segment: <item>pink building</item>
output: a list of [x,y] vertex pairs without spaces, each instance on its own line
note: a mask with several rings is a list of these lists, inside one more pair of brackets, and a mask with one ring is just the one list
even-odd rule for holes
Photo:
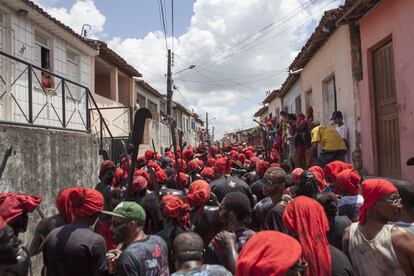
[[361,55],[360,66],[362,75],[358,84],[361,109],[361,145],[363,165],[370,175],[377,175],[404,179],[410,181],[414,181],[414,169],[407,166],[406,162],[408,158],[414,156],[414,127],[414,52],[412,48],[414,44],[414,0],[348,0],[345,5],[345,13],[340,23],[353,23],[357,21],[360,27],[360,45]]

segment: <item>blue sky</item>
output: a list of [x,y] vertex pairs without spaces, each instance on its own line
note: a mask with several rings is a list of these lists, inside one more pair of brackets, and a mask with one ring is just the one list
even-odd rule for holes
[[[106,18],[105,26],[105,38],[119,37],[124,39],[130,37],[143,37],[148,33],[152,31],[161,30],[161,26],[158,9],[158,0],[95,0],[95,5]],[[176,37],[182,35],[190,25],[191,17],[193,14],[193,5],[196,0],[174,0],[174,28]],[[48,2],[49,6],[58,7],[64,7],[69,9],[78,1],[72,0],[61,0]],[[171,14],[169,11],[168,18],[168,25],[169,29],[168,33],[171,34]],[[171,12],[171,0],[166,0],[167,8]]]

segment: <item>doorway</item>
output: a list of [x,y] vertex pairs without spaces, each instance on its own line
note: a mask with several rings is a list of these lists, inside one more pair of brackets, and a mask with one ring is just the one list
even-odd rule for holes
[[395,87],[395,79],[394,62],[392,40],[374,51],[372,55],[373,65],[373,96],[375,106],[375,110],[377,133],[376,131],[377,149],[378,171],[381,176],[400,178],[401,174],[400,143],[398,109]]

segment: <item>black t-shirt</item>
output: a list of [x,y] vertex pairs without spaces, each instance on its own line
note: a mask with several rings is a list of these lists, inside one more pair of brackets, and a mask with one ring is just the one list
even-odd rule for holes
[[154,192],[146,191],[145,195],[136,198],[136,202],[142,206],[145,211],[146,215],[146,220],[144,230],[146,234],[154,234],[162,230],[163,226],[163,217],[159,200]]
[[274,206],[267,217],[267,225],[269,229],[269,230],[273,230],[278,231],[284,233],[288,233],[283,221],[283,214],[286,204],[283,200]]
[[87,225],[73,224],[69,224],[52,230],[47,237],[45,242],[43,252],[44,264],[47,270],[47,276],[77,276],[104,275],[108,269],[105,254],[105,250],[106,246],[103,237],[91,231]]
[[225,195],[232,192],[240,192],[246,195],[249,199],[250,203],[253,208],[254,205],[254,201],[250,187],[248,186],[246,182],[245,182],[239,178],[234,176],[229,176],[225,175],[215,180],[210,183],[211,190],[217,197],[220,203],[223,199],[224,199]]
[[327,233],[327,237],[329,244],[339,249],[340,250],[342,250],[342,237],[345,230],[348,227],[352,224],[352,221],[346,216],[337,216],[333,217],[328,217],[329,225],[330,229]]
[[266,197],[265,196],[263,193],[263,186],[264,184],[263,179],[257,179],[250,187],[250,188],[253,194],[255,194],[257,198],[258,203],[259,202]]
[[133,242],[125,249],[124,249],[117,262],[117,276],[136,276],[140,275],[153,276],[159,275],[160,276],[169,275],[168,260],[168,251],[166,243],[161,237],[154,235],[149,235],[146,239]]
[[353,276],[354,274],[351,263],[350,262],[346,255],[341,251],[334,247],[330,245],[329,248],[330,248],[331,258],[331,275],[334,276]]

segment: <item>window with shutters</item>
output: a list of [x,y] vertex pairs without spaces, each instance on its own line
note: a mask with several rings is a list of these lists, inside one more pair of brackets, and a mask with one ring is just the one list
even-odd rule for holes
[[[35,34],[35,38],[34,59],[35,65],[49,71],[52,71],[51,64],[51,55],[49,47],[49,38],[43,34],[36,30]],[[42,87],[47,89],[51,89],[53,90],[55,86],[54,82],[54,78],[49,73],[41,71],[43,72],[36,72],[37,76],[41,75],[41,79],[40,79]],[[40,88],[37,82],[34,79],[35,87]]]

